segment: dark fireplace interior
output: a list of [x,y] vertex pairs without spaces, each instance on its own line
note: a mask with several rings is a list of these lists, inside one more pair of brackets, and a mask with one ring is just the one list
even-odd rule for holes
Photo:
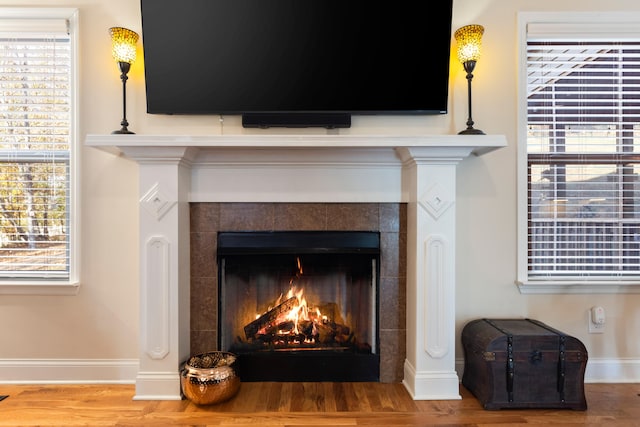
[[379,319],[380,232],[318,231],[288,231],[283,232],[222,232],[218,234],[217,252],[219,279],[219,349],[238,354],[241,375],[244,381],[380,381]]

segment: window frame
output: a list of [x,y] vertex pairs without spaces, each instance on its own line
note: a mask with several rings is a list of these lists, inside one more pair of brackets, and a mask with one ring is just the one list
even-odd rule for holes
[[518,37],[518,55],[517,138],[518,142],[517,159],[517,276],[516,283],[521,293],[526,294],[571,294],[575,293],[596,294],[609,294],[640,293],[640,283],[632,280],[609,280],[605,278],[578,280],[574,279],[544,278],[531,279],[528,274],[528,247],[529,243],[528,232],[528,164],[527,141],[528,120],[527,79],[527,29],[529,24],[535,24],[544,31],[544,24],[553,24],[553,31],[566,31],[566,34],[575,34],[576,29],[584,30],[585,34],[604,33],[615,25],[617,35],[621,36],[633,34],[640,39],[640,12],[519,12],[517,25]]
[[70,50],[72,58],[70,66],[71,79],[70,88],[70,133],[69,137],[70,149],[69,172],[69,195],[70,199],[68,215],[70,219],[68,227],[69,231],[69,277],[65,280],[58,280],[30,278],[0,279],[0,295],[74,295],[78,293],[80,285],[80,246],[79,183],[79,122],[78,118],[79,106],[78,88],[79,84],[78,74],[79,62],[78,48],[79,34],[78,8],[0,8],[0,19],[30,20],[35,19],[65,19],[69,22],[70,36]]

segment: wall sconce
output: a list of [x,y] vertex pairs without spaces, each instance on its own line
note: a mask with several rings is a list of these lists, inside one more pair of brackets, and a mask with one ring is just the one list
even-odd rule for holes
[[468,118],[466,124],[468,128],[458,133],[462,135],[466,134],[471,135],[484,135],[483,131],[473,128],[474,122],[472,118],[472,92],[471,87],[473,76],[473,71],[480,56],[481,40],[484,30],[483,26],[474,24],[462,27],[455,31],[454,36],[457,43],[457,55],[459,60],[463,65],[464,69],[467,73],[466,77],[468,85]]
[[112,56],[118,64],[120,70],[123,90],[123,118],[121,122],[121,129],[112,132],[112,134],[134,134],[127,128],[129,124],[126,118],[126,87],[127,75],[130,69],[131,64],[136,60],[136,46],[139,36],[136,32],[122,27],[111,27],[109,31],[112,41]]

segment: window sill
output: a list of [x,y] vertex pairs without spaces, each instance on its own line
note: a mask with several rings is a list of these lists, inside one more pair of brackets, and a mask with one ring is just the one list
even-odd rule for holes
[[587,282],[571,281],[515,281],[521,294],[636,294],[640,293],[640,282],[610,281]]
[[0,282],[0,295],[23,295],[46,296],[70,296],[78,294],[80,287],[80,283],[76,282]]

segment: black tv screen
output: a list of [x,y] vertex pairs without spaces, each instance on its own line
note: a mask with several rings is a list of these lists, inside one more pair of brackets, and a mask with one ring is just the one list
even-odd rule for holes
[[425,1],[409,0],[141,0],[141,4],[147,112],[153,114],[241,114],[265,119],[259,125],[313,125],[313,118],[324,115],[377,114],[442,114],[447,112],[452,0]]

